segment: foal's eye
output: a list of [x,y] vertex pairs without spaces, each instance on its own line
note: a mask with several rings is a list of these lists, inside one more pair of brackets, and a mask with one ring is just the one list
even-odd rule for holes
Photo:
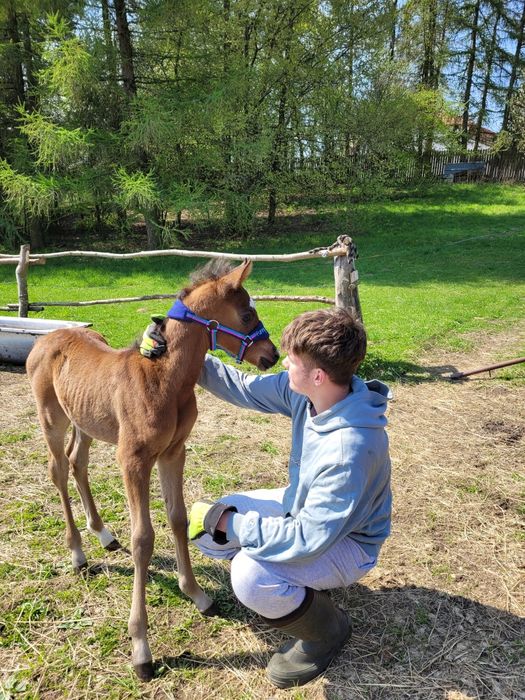
[[251,322],[254,315],[252,311],[248,312],[247,312],[242,315],[242,321],[244,324],[248,324]]

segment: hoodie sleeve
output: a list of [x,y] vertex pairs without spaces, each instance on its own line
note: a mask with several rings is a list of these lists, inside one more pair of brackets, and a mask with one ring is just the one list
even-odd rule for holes
[[260,375],[246,374],[224,363],[207,353],[198,384],[220,398],[236,406],[253,409],[265,413],[280,413],[290,417],[292,413],[292,393],[289,387],[288,373],[284,371],[276,374]]
[[288,515],[284,517],[263,517],[253,510],[243,516],[236,514],[231,526],[242,546],[250,556],[256,559],[278,562],[292,562],[320,555],[338,540],[343,532],[348,533],[354,525],[359,526],[356,511],[365,492],[368,454],[366,446],[358,443],[350,454],[345,455],[345,463],[326,464],[319,469],[317,475],[310,485],[304,504],[295,517]]

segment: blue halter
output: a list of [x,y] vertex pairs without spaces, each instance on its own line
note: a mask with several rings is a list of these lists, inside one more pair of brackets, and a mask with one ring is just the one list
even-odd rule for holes
[[[236,362],[241,363],[247,350],[253,343],[270,338],[269,335],[262,322],[259,322],[249,334],[243,334],[227,326],[222,325],[216,320],[209,320],[195,314],[178,298],[167,313],[169,318],[186,322],[195,322],[205,327],[209,334],[210,338],[210,350],[221,349],[230,356],[235,358]],[[238,353],[234,355],[217,343],[217,332],[221,332],[234,337],[241,341],[241,345]]]

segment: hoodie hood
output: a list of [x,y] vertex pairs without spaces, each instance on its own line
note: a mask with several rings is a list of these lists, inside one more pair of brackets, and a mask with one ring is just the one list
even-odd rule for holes
[[317,432],[329,432],[347,427],[358,428],[377,428],[384,429],[387,423],[387,419],[385,414],[388,401],[392,398],[392,394],[388,386],[378,380],[365,381],[354,375],[351,385],[352,391],[344,399],[318,415],[312,417],[309,409],[307,422],[310,423],[310,427]]

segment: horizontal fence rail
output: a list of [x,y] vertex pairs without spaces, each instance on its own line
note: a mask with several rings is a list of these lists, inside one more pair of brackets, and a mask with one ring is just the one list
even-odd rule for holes
[[29,302],[28,283],[28,271],[30,266],[46,264],[46,261],[64,257],[85,257],[119,259],[136,259],[158,256],[204,257],[214,259],[259,261],[288,263],[317,258],[323,259],[333,258],[334,264],[335,298],[310,295],[253,295],[255,301],[277,301],[314,302],[353,309],[358,316],[362,317],[357,285],[358,275],[355,265],[357,250],[351,238],[342,234],[331,246],[291,254],[271,255],[260,254],[254,255],[172,249],[121,254],[92,251],[64,251],[31,256],[29,245],[22,245],[19,255],[0,254],[0,264],[16,264],[16,275],[18,291],[18,302],[0,307],[1,311],[18,312],[18,317],[27,317],[28,313],[41,311],[46,307],[78,307],[176,298],[178,294],[157,294],[120,298],[78,301],[47,301]]
[[[117,259],[132,259],[161,256],[203,257],[230,260],[244,260],[274,262],[290,262],[320,257],[321,258],[334,257],[347,254],[343,245],[337,247],[319,248],[297,253],[276,255],[257,254],[253,255],[247,254],[223,253],[195,250],[168,249],[164,250],[144,251],[123,254],[106,252],[90,251],[63,251],[52,253],[39,254],[38,256],[29,257],[29,262],[44,264],[48,260],[65,257],[87,257]],[[14,255],[0,254],[0,263],[18,263],[21,255]]]
[[[40,302],[38,301],[29,303],[28,311],[41,311],[46,307],[81,307],[143,301],[163,299],[173,299],[177,298],[178,294],[159,294],[155,295],[148,295],[133,297],[117,298],[96,300],[82,301]],[[331,305],[335,305],[335,300],[332,298],[321,296],[265,295],[252,295],[251,298],[255,301],[283,301],[306,302],[316,302]],[[0,310],[9,311],[18,311],[19,304],[12,303],[0,308]]]

